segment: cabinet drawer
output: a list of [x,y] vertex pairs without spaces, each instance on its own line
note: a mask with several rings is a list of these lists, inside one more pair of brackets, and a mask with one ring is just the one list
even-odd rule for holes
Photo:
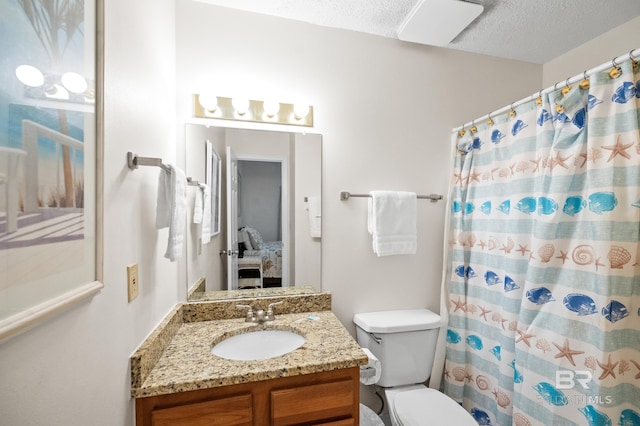
[[[280,426],[297,424],[325,419],[352,417],[354,403],[357,407],[355,387],[353,379],[333,382],[271,391],[271,414],[273,426]],[[336,425],[343,425],[339,421]]]
[[189,404],[168,408],[152,410],[151,417],[153,426],[178,426],[241,425],[251,426],[253,417],[252,414],[252,399],[250,394],[240,396],[223,398],[204,402]]

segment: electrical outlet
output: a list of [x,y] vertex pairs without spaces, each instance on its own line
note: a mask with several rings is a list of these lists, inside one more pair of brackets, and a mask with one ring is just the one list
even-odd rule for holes
[[130,302],[136,298],[139,293],[138,270],[138,264],[136,263],[127,266],[127,272],[128,294],[128,301]]

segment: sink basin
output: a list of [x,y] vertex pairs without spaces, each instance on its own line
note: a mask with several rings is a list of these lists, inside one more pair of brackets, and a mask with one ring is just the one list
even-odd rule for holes
[[306,340],[303,336],[290,331],[276,330],[259,330],[236,335],[229,337],[214,345],[211,352],[215,355],[230,360],[262,360],[284,355],[302,346]]

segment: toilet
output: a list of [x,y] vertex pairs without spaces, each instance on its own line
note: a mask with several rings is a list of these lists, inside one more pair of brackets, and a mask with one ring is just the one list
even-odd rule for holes
[[477,426],[477,422],[468,412],[452,399],[437,390],[426,387],[423,383],[429,378],[435,355],[436,344],[440,326],[440,316],[424,308],[416,310],[401,310],[361,313],[355,315],[353,321],[356,325],[357,340],[361,347],[366,348],[380,361],[381,369],[380,378],[376,384],[383,388],[392,426],[435,425]]

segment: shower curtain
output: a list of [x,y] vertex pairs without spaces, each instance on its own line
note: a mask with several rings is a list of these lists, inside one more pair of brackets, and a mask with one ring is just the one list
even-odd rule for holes
[[450,204],[446,299],[449,310],[444,378],[444,392],[462,404],[481,425],[640,425],[640,70],[632,60],[621,63],[615,73],[599,72],[575,87],[561,87],[515,109],[453,139],[456,147],[449,198]]

